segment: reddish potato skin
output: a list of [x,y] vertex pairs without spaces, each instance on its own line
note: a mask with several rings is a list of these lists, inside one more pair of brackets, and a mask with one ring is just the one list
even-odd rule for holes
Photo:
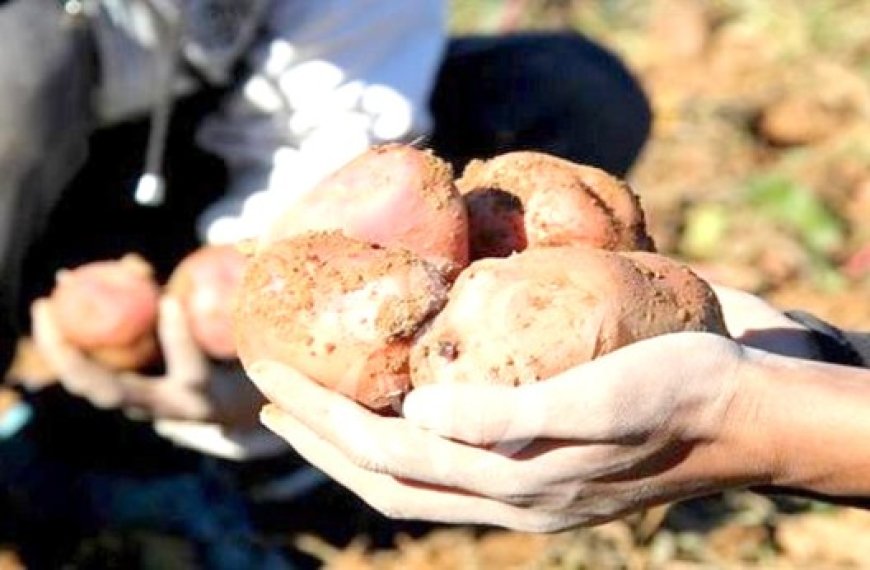
[[299,200],[279,218],[261,240],[261,247],[278,240],[307,232],[340,230],[349,237],[387,247],[405,248],[436,264],[451,264],[455,272],[468,264],[468,223],[465,205],[454,184],[452,167],[429,151],[402,144],[389,144],[374,147],[336,171]]
[[408,361],[411,339],[423,323],[439,310],[447,300],[448,277],[442,269],[406,250],[390,249],[352,239],[339,232],[312,232],[274,242],[251,258],[245,271],[235,307],[235,329],[239,358],[246,369],[262,358],[283,362],[320,383],[376,410],[388,410],[410,387]]
[[543,380],[626,345],[650,337],[677,331],[704,331],[727,335],[716,298],[703,281],[673,262],[648,252],[642,263],[621,253],[579,246],[533,248],[506,258],[492,258],[475,261],[461,274],[451,290],[448,303],[415,340],[410,357],[413,386],[436,382],[485,383],[511,386]]
[[49,304],[61,333],[71,344],[83,350],[96,360],[113,369],[120,370],[135,370],[156,362],[159,357],[156,329],[159,295],[159,287],[148,262],[134,254],[130,254],[120,259],[90,262],[75,268],[59,272],[56,284],[49,298]]
[[215,359],[230,360],[236,358],[236,352],[233,328],[232,307],[248,258],[233,245],[221,245],[205,245],[188,254],[174,269],[167,283],[166,292],[179,299],[184,310],[194,339],[204,352]]
[[636,267],[661,295],[669,296],[670,302],[678,308],[685,324],[685,330],[707,331],[729,337],[721,307],[714,292],[707,282],[691,270],[688,266],[662,255],[641,251],[632,252],[620,252],[620,255],[634,263]]
[[487,161],[476,160],[469,163],[457,183],[466,203],[470,228],[470,256],[472,260],[488,257],[504,257],[527,247],[582,245],[611,250],[654,250],[654,245],[646,230],[644,216],[637,197],[626,183],[597,168],[578,164],[544,153],[528,151],[518,151],[500,155]]

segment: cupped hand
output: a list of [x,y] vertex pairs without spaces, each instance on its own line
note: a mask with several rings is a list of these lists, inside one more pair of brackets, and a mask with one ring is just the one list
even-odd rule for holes
[[257,411],[262,404],[262,398],[246,379],[238,363],[215,363],[204,355],[192,337],[183,312],[177,300],[167,296],[161,300],[158,327],[158,336],[165,365],[165,373],[157,376],[148,376],[131,372],[116,372],[96,362],[66,341],[58,328],[49,303],[42,298],[32,305],[32,321],[33,335],[37,348],[57,375],[59,383],[69,392],[86,399],[99,408],[120,408],[133,417],[217,423],[223,426],[252,426],[256,424]]
[[819,357],[817,348],[808,329],[799,323],[791,319],[781,311],[759,296],[738,289],[717,285],[712,286],[721,306],[726,326],[730,334],[742,344],[778,354],[800,358],[810,359]]
[[739,388],[751,357],[739,344],[722,337],[700,333],[680,333],[638,342],[540,383],[515,387],[472,385],[429,385],[410,392],[403,405],[403,417],[384,417],[370,411],[279,364],[261,361],[248,369],[249,375],[273,404],[263,409],[261,421],[315,465],[388,516],[460,523],[482,523],[529,531],[552,531],[576,525],[600,523],[649,506],[734,486],[762,482],[768,475],[767,464],[744,448],[740,432],[752,409]]

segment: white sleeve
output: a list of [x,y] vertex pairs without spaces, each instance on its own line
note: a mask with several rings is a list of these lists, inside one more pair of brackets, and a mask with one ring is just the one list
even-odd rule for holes
[[254,48],[248,61],[252,72],[220,112],[206,121],[198,134],[200,145],[224,158],[231,174],[228,194],[205,210],[197,224],[202,240],[219,244],[255,236],[292,201],[310,189],[319,180],[375,143],[412,140],[430,131],[429,100],[446,42],[446,2],[439,0],[319,0],[306,2],[275,0],[267,16],[264,37]]

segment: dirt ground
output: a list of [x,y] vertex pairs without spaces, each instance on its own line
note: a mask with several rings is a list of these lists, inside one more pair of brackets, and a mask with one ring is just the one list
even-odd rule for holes
[[[744,0],[576,0],[478,2],[455,0],[452,24],[457,30],[495,32],[534,27],[573,26],[620,54],[643,83],[656,114],[652,137],[629,179],[641,196],[658,249],[688,261],[713,280],[756,292],[783,309],[803,308],[845,328],[870,329],[870,41],[866,23],[870,10],[867,2],[828,0],[806,3],[797,0],[767,3]],[[395,569],[623,568],[628,569],[772,568],[870,568],[870,513],[812,502],[738,492],[692,501],[628,520],[548,536],[471,528],[439,529],[417,538],[399,534],[391,548],[370,548],[364,535],[349,545],[333,545],[314,535],[294,536],[294,545],[334,570]]]

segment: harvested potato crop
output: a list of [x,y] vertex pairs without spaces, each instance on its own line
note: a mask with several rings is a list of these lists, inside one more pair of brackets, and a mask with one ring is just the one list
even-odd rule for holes
[[173,271],[166,286],[167,293],[179,299],[187,317],[193,338],[206,354],[217,359],[233,359],[236,355],[232,324],[232,305],[235,294],[240,284],[247,259],[234,245],[205,245],[195,250],[182,259]]
[[55,286],[50,295],[49,302],[61,334],[73,345],[83,350],[96,360],[115,370],[134,370],[155,362],[159,356],[156,329],[159,289],[150,264],[138,255],[128,254],[120,259],[96,261],[58,272]]
[[258,360],[269,359],[283,362],[320,383],[348,396],[373,409],[386,409],[410,387],[408,356],[412,339],[424,322],[441,309],[447,299],[448,277],[442,268],[407,250],[387,248],[350,238],[337,231],[308,233],[270,243],[249,260],[237,298],[235,313],[236,344],[242,364],[248,367]]
[[647,252],[641,260],[615,252],[578,246],[530,249],[506,258],[483,259],[472,263],[456,280],[447,304],[415,342],[411,352],[412,383],[416,386],[434,382],[470,382],[517,385],[545,379],[621,347],[646,338],[677,331],[708,331],[727,335],[716,298],[703,281],[669,259]]
[[644,215],[637,197],[626,183],[597,168],[578,164],[544,153],[528,151],[518,151],[500,155],[487,161],[475,160],[468,164],[457,184],[465,200],[469,218],[471,259],[506,256],[529,247],[556,246],[577,244],[612,250],[654,250],[654,245],[646,230]]
[[[707,284],[681,265],[655,253],[638,199],[626,184],[601,170],[535,152],[513,152],[485,161],[472,161],[454,187],[449,168],[430,153],[396,144],[373,149],[332,176],[321,188],[294,204],[259,244],[244,277],[235,314],[238,354],[247,368],[260,359],[280,360],[307,376],[374,409],[385,409],[414,385],[436,382],[485,382],[514,385],[541,380],[626,345],[652,336],[679,331],[708,331],[727,335],[718,302]],[[472,262],[465,266],[469,236]]]
[[635,251],[633,252],[619,252],[623,256],[632,261],[656,289],[659,294],[670,298],[669,303],[678,308],[679,317],[684,318],[684,330],[709,331],[728,336],[719,302],[709,284],[685,265],[667,257],[649,252]]
[[454,272],[468,264],[468,229],[465,205],[454,184],[452,167],[432,153],[408,145],[390,144],[375,147],[343,166],[291,206],[261,240],[261,247],[283,238],[311,231],[340,230],[349,237],[384,246],[406,248],[435,263],[451,265]]

